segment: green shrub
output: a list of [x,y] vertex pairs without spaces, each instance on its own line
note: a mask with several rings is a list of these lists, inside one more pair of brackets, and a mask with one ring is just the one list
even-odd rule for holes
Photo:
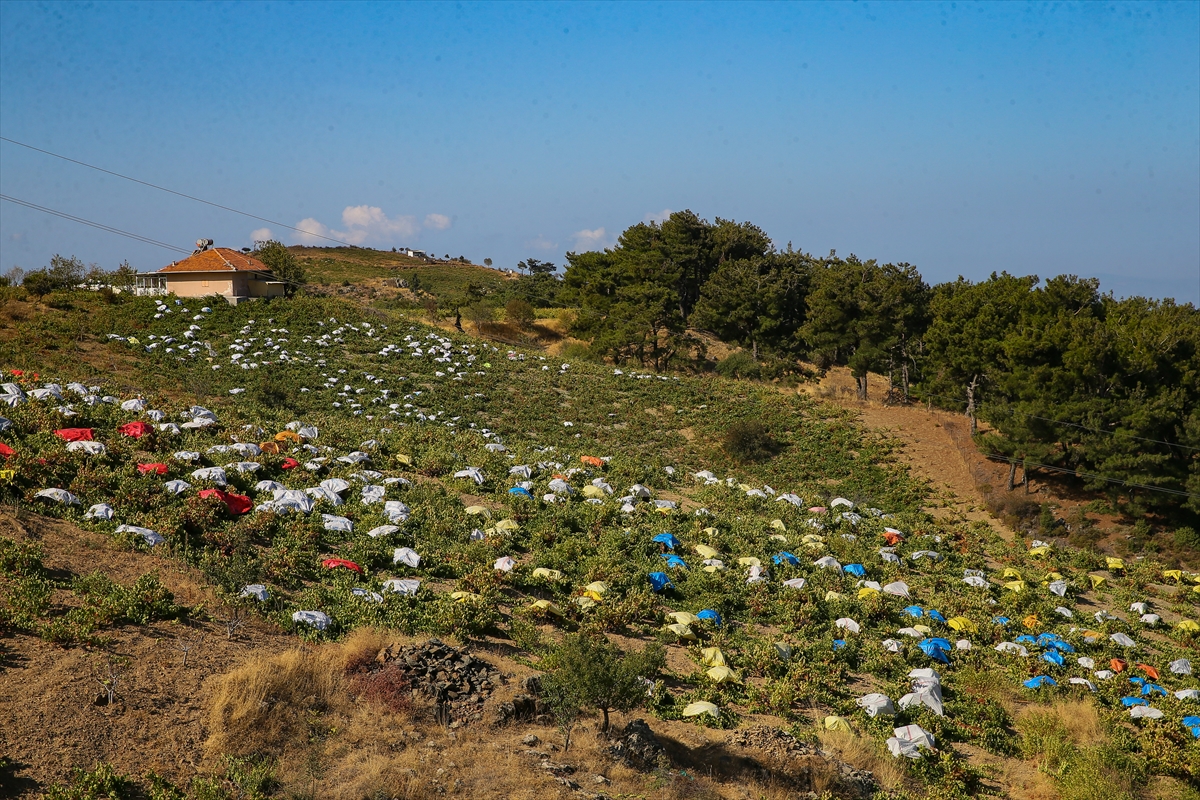
[[609,711],[626,710],[642,706],[647,698],[647,681],[653,681],[665,664],[665,650],[652,642],[639,651],[624,651],[611,643],[602,635],[571,634],[566,637],[544,662],[548,670],[543,679],[543,693],[548,703],[558,716],[573,719],[581,709],[590,708],[600,711],[603,717],[602,731],[607,732],[609,725]]
[[43,796],[47,800],[123,800],[136,797],[136,784],[127,777],[116,772],[112,765],[102,761],[89,771],[76,767],[69,783],[52,785]]
[[1174,534],[1174,543],[1177,548],[1196,551],[1200,551],[1200,534],[1193,528],[1185,526],[1177,529]]
[[718,362],[715,368],[717,373],[728,378],[746,378],[757,379],[761,377],[762,372],[759,364],[749,352],[738,350],[730,354],[725,358]]
[[533,306],[528,302],[520,298],[509,301],[505,307],[505,317],[508,322],[515,325],[522,330],[528,330],[532,325],[535,319]]
[[564,344],[560,354],[564,360],[573,361],[592,361],[597,360],[595,355],[589,345],[583,342],[577,341],[570,341]]
[[758,420],[747,420],[732,424],[726,430],[722,445],[725,452],[739,462],[761,461],[769,458],[777,452],[778,446],[766,425]]

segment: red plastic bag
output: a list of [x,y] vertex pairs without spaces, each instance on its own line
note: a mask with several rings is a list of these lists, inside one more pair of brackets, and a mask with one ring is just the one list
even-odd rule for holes
[[152,432],[152,428],[148,423],[141,421],[136,421],[121,425],[116,429],[120,433],[135,438],[139,438]]
[[54,431],[54,434],[63,440],[68,442],[83,441],[93,441],[93,429],[87,428],[66,428]]
[[362,570],[360,566],[354,562],[345,559],[337,558],[330,558],[322,561],[322,566],[326,568],[332,568],[343,567],[351,570],[362,575]]
[[231,514],[236,515],[240,515],[248,513],[252,508],[252,503],[249,497],[232,493],[228,493],[218,489],[206,489],[199,492],[199,497],[204,498],[215,497],[223,502]]

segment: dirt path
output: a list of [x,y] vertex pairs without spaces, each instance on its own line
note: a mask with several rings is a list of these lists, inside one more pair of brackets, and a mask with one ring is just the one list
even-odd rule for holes
[[[940,517],[960,517],[969,521],[983,521],[1007,539],[1016,536],[1013,530],[987,512],[981,487],[998,485],[996,481],[1005,479],[1003,466],[990,462],[980,454],[971,439],[967,420],[961,415],[913,406],[886,406],[874,399],[864,402],[857,399],[853,381],[847,368],[832,369],[819,383],[802,385],[799,391],[854,411],[864,425],[897,440],[900,444],[900,457],[916,475],[930,481],[937,501],[931,512]],[[876,378],[875,387],[880,391],[881,381]]]

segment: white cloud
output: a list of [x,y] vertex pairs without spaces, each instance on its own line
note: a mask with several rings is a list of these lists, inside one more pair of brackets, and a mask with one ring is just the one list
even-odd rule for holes
[[526,246],[532,248],[544,251],[554,250],[558,244],[547,239],[542,235],[539,234],[535,239],[526,242]]
[[251,232],[250,237],[252,242],[264,242],[274,239],[272,232],[269,228],[264,227]]
[[441,214],[431,213],[426,216],[424,220],[424,227],[439,230],[445,230],[451,227],[452,222],[450,217]]
[[297,243],[314,245],[319,244],[326,243],[328,239],[322,238],[330,235],[330,231],[324,224],[313,218],[307,218],[296,223],[295,227],[299,230],[294,234],[293,238]]
[[667,208],[659,212],[651,212],[646,214],[643,221],[648,223],[651,222],[656,222],[660,223],[666,220],[673,213],[671,209]]
[[605,237],[606,231],[603,226],[593,230],[586,229],[575,232],[572,236],[574,240],[574,246],[573,250],[576,252],[585,252],[604,249],[605,245]]
[[[293,238],[302,244],[329,244],[330,238],[354,245],[372,244],[381,246],[403,244],[417,235],[421,227],[414,215],[399,215],[391,218],[380,208],[366,205],[346,206],[342,213],[343,230],[331,229],[314,218],[306,218],[294,226],[300,230]],[[427,222],[432,218],[445,221],[445,227],[449,227],[450,219],[441,215],[428,215]]]
[[381,244],[398,244],[399,240],[413,237],[420,230],[415,217],[403,215],[390,218],[378,207],[361,206],[348,206],[342,213],[343,223],[348,229],[344,232],[335,232],[337,238],[341,238],[352,244],[360,245],[368,241]]

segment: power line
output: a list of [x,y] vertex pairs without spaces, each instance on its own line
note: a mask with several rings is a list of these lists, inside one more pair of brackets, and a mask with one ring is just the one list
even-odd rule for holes
[[1200,448],[1143,437],[1136,436],[1119,431],[1109,431],[1101,429],[1091,428],[1080,424],[1063,421],[1054,420],[1039,416],[1030,414],[1026,414],[1027,417],[1061,425],[1073,427],[1093,432],[1117,436],[1123,436],[1140,441],[1156,443],[1179,448],[1191,451],[1200,451]]
[[986,452],[982,454],[989,458],[1032,466],[1053,472],[1082,478],[1099,480],[1122,485],[1127,487],[1194,498],[1200,498],[1200,494],[1179,490],[1134,483],[1123,480],[1095,474],[1085,473],[1062,467],[1037,463],[993,452]]
[[311,236],[344,245],[349,243],[344,241],[302,229],[190,195],[78,160],[5,137],[0,136],[0,140],[7,142],[75,164],[181,197],[264,222]]
[[192,251],[136,234],[62,212],[6,195],[0,194],[0,199],[69,220],[145,243],[189,255]]
[[[1120,431],[1113,431],[1095,428],[1076,423],[1052,419],[1033,414],[1018,411],[1010,407],[1002,409],[1011,415],[1026,417],[1054,424],[1072,427],[1091,432],[1115,436],[1122,436],[1139,441],[1164,445],[1194,452],[1200,452],[1200,447],[1196,447],[1138,436]],[[922,398],[914,392],[914,397],[925,399],[953,400],[958,404],[965,404],[964,400],[938,395],[926,395]],[[985,406],[995,407],[998,403],[982,401],[976,402],[977,408],[981,409]]]

